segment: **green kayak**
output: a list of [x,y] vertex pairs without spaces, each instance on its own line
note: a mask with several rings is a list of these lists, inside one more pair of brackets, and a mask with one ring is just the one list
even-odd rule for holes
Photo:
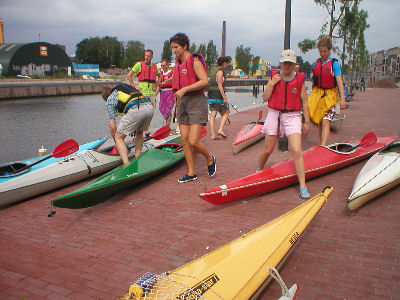
[[169,169],[180,163],[184,158],[180,137],[168,143],[162,144],[146,151],[137,158],[133,159],[131,163],[127,166],[120,166],[107,173],[72,192],[51,200],[52,206],[73,209],[78,209],[93,206],[104,201],[123,190],[129,188],[149,179],[164,171]]

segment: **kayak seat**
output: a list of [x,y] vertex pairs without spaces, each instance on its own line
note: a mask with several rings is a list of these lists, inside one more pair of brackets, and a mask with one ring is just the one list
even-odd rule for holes
[[23,171],[19,172],[17,171],[27,166],[28,164],[24,162],[12,162],[14,163],[9,163],[2,165],[0,165],[0,178],[3,177],[9,177],[21,174],[29,170],[30,169],[24,169]]
[[177,152],[181,151],[183,147],[181,144],[169,143],[165,143],[167,144],[163,144],[156,147],[154,148],[161,150],[174,153]]

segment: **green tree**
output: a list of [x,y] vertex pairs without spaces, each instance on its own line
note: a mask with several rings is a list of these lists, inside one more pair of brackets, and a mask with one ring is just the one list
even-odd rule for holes
[[195,43],[193,42],[190,47],[189,52],[192,53],[196,53],[196,51],[197,47]]
[[218,57],[218,55],[217,51],[216,46],[213,41],[214,40],[209,40],[206,51],[206,58],[205,56],[206,63],[209,67],[210,66],[215,63]]
[[98,50],[100,47],[100,42],[101,44],[100,38],[96,37],[97,38],[88,38],[83,40],[76,45],[76,57],[79,63],[96,64],[98,63],[99,59],[99,55]]
[[[314,0],[315,3],[320,6],[325,8],[327,12],[329,17],[329,21],[327,21],[322,25],[321,30],[321,36],[326,34],[332,37],[336,37],[335,33],[340,22],[344,15],[346,8],[351,6],[352,1],[344,0]],[[298,43],[298,47],[300,48],[301,52],[305,53],[315,48],[319,36],[314,39],[306,38]]]
[[205,57],[206,57],[206,47],[205,43],[201,43],[203,44],[200,44],[198,48],[196,53],[201,54]]
[[172,58],[172,51],[169,40],[165,40],[164,43],[162,54],[162,55],[161,59],[164,60],[164,59],[169,62],[171,62]]
[[130,67],[131,67],[136,63],[143,60],[144,56],[144,45],[142,42],[138,41],[128,41],[126,46],[125,55],[125,66]]
[[236,59],[237,68],[242,69],[245,74],[248,74],[250,70],[250,64],[253,57],[253,55],[249,52],[251,51],[251,47],[244,48],[244,47],[245,46],[241,45],[236,48],[236,55],[235,59]]
[[254,75],[258,69],[259,64],[260,60],[260,56],[256,56],[252,58],[251,63],[251,71],[252,75]]
[[312,65],[307,61],[303,63],[300,67],[300,71],[305,73],[306,75],[306,77],[310,77],[312,70]]
[[106,36],[100,40],[100,46],[98,49],[98,62],[100,66],[100,68],[109,68],[113,65],[114,66],[120,66],[120,64],[123,52],[123,47],[116,37],[110,37]]

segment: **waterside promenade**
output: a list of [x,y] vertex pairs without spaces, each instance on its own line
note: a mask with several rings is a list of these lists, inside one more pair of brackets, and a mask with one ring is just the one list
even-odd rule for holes
[[34,97],[59,96],[75,95],[84,94],[101,93],[102,89],[104,86],[117,83],[117,81],[104,79],[102,80],[75,80],[71,79],[49,80],[21,79],[17,79],[15,80],[0,80],[0,99],[10,99]]
[[[130,284],[146,272],[163,273],[201,256],[227,243],[245,233],[291,210],[302,202],[297,195],[298,187],[292,186],[278,191],[224,206],[214,206],[200,199],[197,195],[204,190],[199,181],[177,185],[177,180],[187,171],[184,163],[174,169],[136,188],[125,191],[105,202],[91,208],[79,210],[58,209],[54,218],[46,217],[50,210],[49,201],[88,182],[82,182],[0,210],[0,299],[60,299],[116,299],[127,292]],[[400,293],[400,187],[393,189],[356,211],[348,211],[346,201],[356,176],[367,160],[343,169],[311,180],[307,184],[311,194],[315,195],[328,185],[335,187],[332,195],[294,248],[279,272],[288,286],[299,283],[298,300],[347,299],[399,300]],[[348,109],[342,110],[346,117],[339,131],[331,134],[329,142],[348,142],[358,140],[369,131],[373,131],[379,136],[400,134],[400,89],[367,89],[366,93],[357,91]],[[231,125],[226,127],[225,132],[230,137],[225,140],[211,141],[208,134],[204,143],[217,159],[217,175],[211,179],[207,177],[207,167],[201,156],[197,156],[196,165],[198,177],[209,188],[237,179],[255,171],[259,152],[264,144],[260,142],[234,156],[232,149],[233,137],[246,122],[257,120],[259,108],[230,115]],[[258,299],[275,300],[279,298],[282,289],[273,281]],[[317,128],[313,126],[309,134],[303,138],[303,150],[318,144]],[[275,150],[266,166],[277,163],[289,157],[287,152]]]

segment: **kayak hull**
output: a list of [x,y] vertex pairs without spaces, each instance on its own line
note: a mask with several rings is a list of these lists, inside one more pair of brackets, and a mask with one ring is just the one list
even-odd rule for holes
[[174,152],[170,152],[159,149],[157,149],[171,143],[167,143],[148,150],[143,153],[138,158],[134,158],[129,166],[120,166],[76,190],[72,192],[57,198],[51,201],[52,205],[56,207],[75,209],[90,207],[102,202],[122,191],[137,185],[173,167],[181,162],[184,158],[183,151]]
[[[209,253],[170,272],[157,276],[157,281],[145,295],[145,299],[200,299],[193,296],[200,296],[210,300],[217,299],[256,299],[271,279],[269,272],[270,267],[278,268],[320,210],[333,189],[328,187],[321,193],[281,216],[241,236],[237,239]],[[168,296],[164,295],[162,290],[168,290]],[[128,294],[122,299],[130,299]]]
[[351,192],[348,198],[348,205],[349,209],[354,210],[359,208],[376,197],[400,184],[400,143],[395,143],[386,147],[371,157],[362,168],[356,178]]
[[[41,194],[86,178],[100,173],[102,170],[95,167],[90,168],[90,162],[86,164],[82,161],[90,161],[95,159],[99,159],[96,154],[96,150],[87,150],[85,149],[98,148],[106,139],[101,139],[94,142],[82,145],[76,153],[64,158],[51,158],[34,166],[26,172],[13,176],[0,178],[4,180],[0,184],[0,206],[8,205]],[[80,169],[76,169],[72,167],[80,163]],[[26,162],[35,160],[37,158],[24,161]]]
[[[266,193],[297,183],[298,181],[293,159],[289,159],[258,172],[210,190],[200,194],[200,198],[215,205],[220,205],[240,200],[248,197]],[[392,142],[397,136],[389,136],[387,137],[379,137],[377,141],[373,146],[366,148],[359,147],[347,153],[346,150],[350,150],[354,145],[349,143],[337,143],[326,146],[315,146],[304,151],[303,156],[306,180],[334,171],[371,156],[380,149]]]
[[265,122],[252,122],[243,127],[238,133],[235,137],[233,143],[233,151],[235,154],[241,151],[251,145],[264,138],[264,134],[260,133],[264,123]]

